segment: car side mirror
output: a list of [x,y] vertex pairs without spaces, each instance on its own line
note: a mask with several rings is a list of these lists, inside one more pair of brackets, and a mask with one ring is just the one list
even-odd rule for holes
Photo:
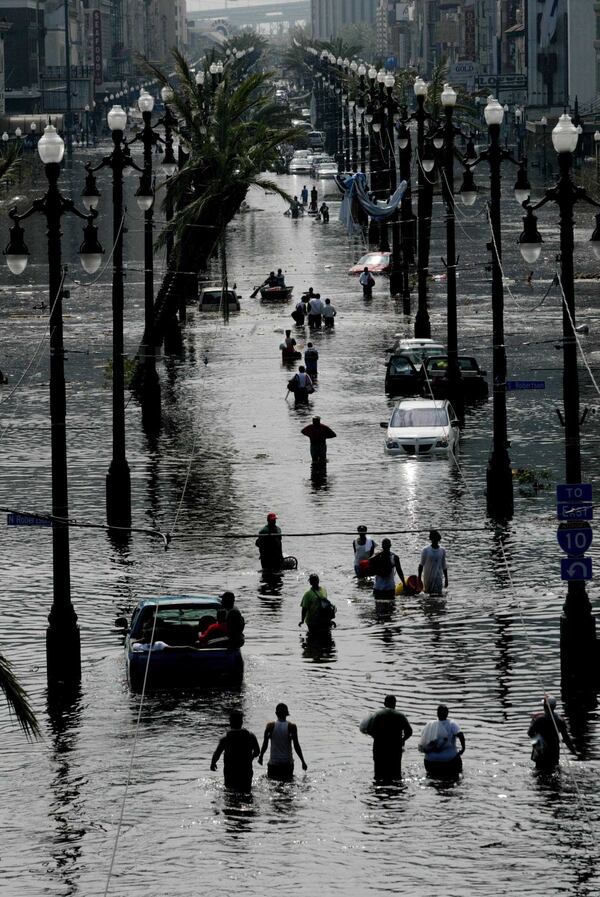
[[388,423],[387,421],[384,421],[380,422],[380,427],[383,428],[387,429],[388,427]]
[[115,619],[115,627],[120,628],[127,629],[129,625],[129,622],[126,617],[122,616]]
[[459,427],[460,425],[460,424],[459,420],[456,419],[451,421],[451,427]]
[[485,370],[481,369],[480,372],[481,375],[483,376],[487,376],[487,370]]

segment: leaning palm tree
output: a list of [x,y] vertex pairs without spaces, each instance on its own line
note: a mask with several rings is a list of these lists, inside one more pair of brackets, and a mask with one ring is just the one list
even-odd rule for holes
[[3,693],[10,711],[14,714],[19,725],[28,738],[39,737],[40,733],[38,722],[31,707],[26,693],[18,681],[8,660],[0,653],[0,689]]
[[[251,187],[257,187],[278,194],[289,201],[289,195],[264,173],[273,167],[279,156],[279,146],[298,137],[300,132],[288,126],[287,114],[273,102],[269,73],[244,75],[243,67],[237,62],[226,67],[222,81],[214,86],[207,71],[204,86],[198,86],[183,57],[174,52],[177,76],[172,103],[178,118],[177,132],[189,155],[187,162],[170,184],[177,212],[158,240],[159,246],[164,244],[169,233],[174,237],[174,249],[155,303],[155,332],[157,343],[161,342],[175,315],[186,280],[204,270],[222,242],[228,224],[236,213]],[[160,70],[152,69],[162,84],[169,81]]]

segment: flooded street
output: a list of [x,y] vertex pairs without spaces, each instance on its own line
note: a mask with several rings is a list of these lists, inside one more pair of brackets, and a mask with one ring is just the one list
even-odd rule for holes
[[[134,527],[148,530],[117,550],[100,527],[71,529],[72,594],[81,629],[83,682],[74,705],[46,712],[45,631],[52,595],[51,538],[47,528],[5,527],[2,554],[2,649],[28,691],[45,733],[43,741],[29,745],[2,710],[0,895],[142,897],[243,894],[261,897],[282,886],[298,895],[385,894],[496,897],[507,895],[590,897],[600,891],[599,817],[600,728],[596,710],[568,720],[582,762],[564,753],[557,774],[541,778],[532,768],[527,727],[546,690],[560,698],[559,619],[564,596],[556,537],[555,484],[563,480],[564,435],[555,409],[562,403],[561,302],[552,280],[558,243],[554,209],[539,214],[545,247],[530,288],[517,244],[522,212],[511,196],[503,204],[506,334],[509,377],[546,380],[546,390],[507,395],[512,465],[549,471],[549,487],[532,498],[515,490],[515,517],[504,534],[486,519],[484,488],[492,425],[492,400],[467,411],[457,461],[387,457],[381,425],[394,403],[384,395],[385,353],[396,333],[412,336],[412,324],[380,278],[369,304],[347,270],[362,255],[361,243],[349,241],[337,219],[339,201],[329,181],[330,224],[285,218],[281,199],[255,191],[248,196],[251,212],[235,217],[227,239],[229,279],[241,294],[241,311],[228,320],[189,307],[182,358],[160,358],[164,428],[156,441],[145,438],[136,400],[127,403],[127,455],[131,469]],[[3,268],[0,295],[0,366],[10,379],[0,396],[3,460],[0,483],[1,506],[45,513],[51,508],[47,317],[34,307],[48,301],[45,238],[41,222],[28,221],[24,230],[32,261],[20,280]],[[242,689],[148,694],[143,703],[128,690],[118,617],[145,595],[218,592],[232,590],[246,619],[245,672]],[[76,282],[64,302],[71,517],[103,525],[106,475],[111,453],[111,391],[107,367],[111,353],[110,263],[90,286],[76,257],[82,233],[78,222],[64,221],[63,258]],[[234,707],[259,739],[279,700],[288,703],[309,768],[290,784],[271,782],[256,764],[252,798],[232,797],[208,765]],[[353,578],[352,540],[358,523],[391,540],[407,575],[415,572],[431,525],[441,530],[451,582],[446,597],[401,596],[390,606],[375,603],[370,589]],[[302,347],[310,337],[289,318],[295,302],[270,307],[248,296],[279,265],[297,297],[311,285],[337,307],[336,331],[313,334],[320,355],[318,386],[308,409],[294,409],[278,347],[288,327]],[[481,193],[477,205],[459,213],[459,346],[491,373],[490,237]],[[416,732],[405,751],[401,785],[375,786],[370,741],[357,727],[392,692]],[[417,737],[442,700],[465,733],[464,778],[456,785],[426,780]],[[133,198],[138,179],[127,178],[125,351],[133,357],[141,337],[143,313],[143,220]],[[317,571],[337,608],[337,626],[330,645],[313,645],[298,624],[308,573]],[[285,553],[297,557],[299,566],[276,583],[262,581],[254,540],[269,511],[277,512]],[[600,490],[600,398],[581,364],[582,407],[591,407],[581,435],[584,480]],[[598,382],[600,303],[597,281],[576,284],[578,322],[590,325],[580,342]],[[327,476],[312,479],[308,440],[299,433],[316,412],[338,435],[329,445]],[[596,272],[588,247],[593,217],[578,209],[575,271]],[[442,275],[445,244],[442,204],[435,198],[430,271]],[[445,282],[433,280],[430,293],[432,335],[445,342]],[[19,211],[45,186],[37,158],[34,184],[14,185],[0,206],[6,240],[8,199],[20,194]],[[99,236],[109,257],[111,214],[108,180],[103,175]],[[78,157],[61,181],[74,198],[81,192],[84,159]],[[297,194],[307,179],[283,175],[277,181]],[[168,551],[152,530],[173,534]],[[597,589],[590,583],[591,604],[598,610]],[[600,563],[597,542],[589,553]]]

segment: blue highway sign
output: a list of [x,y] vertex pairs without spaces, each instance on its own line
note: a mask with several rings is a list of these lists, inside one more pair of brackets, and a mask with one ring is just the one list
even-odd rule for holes
[[556,490],[557,496],[557,502],[571,502],[577,504],[584,503],[592,501],[592,484],[588,483],[580,484],[557,484]]
[[593,508],[592,504],[582,505],[566,502],[568,503],[557,503],[557,516],[559,520],[586,520],[588,521],[593,519]]
[[7,525],[12,526],[37,526],[52,527],[52,519],[44,518],[26,514],[8,513],[7,516]]
[[506,380],[505,386],[507,391],[526,390],[540,390],[545,389],[545,381],[541,380]]
[[592,559],[589,557],[582,557],[580,558],[565,558],[561,559],[561,578],[568,581],[575,580],[592,580]]
[[557,532],[557,539],[560,546],[563,551],[570,556],[580,557],[585,554],[592,542],[593,538],[593,532],[591,527],[586,528],[580,527],[581,528],[570,527],[562,529],[560,527]]

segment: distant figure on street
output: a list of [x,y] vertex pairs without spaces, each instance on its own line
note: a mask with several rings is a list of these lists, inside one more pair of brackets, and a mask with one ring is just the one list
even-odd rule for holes
[[334,320],[337,313],[335,307],[331,303],[330,299],[326,297],[322,313],[325,329],[334,329]]
[[354,567],[355,573],[358,578],[363,578],[369,574],[361,566],[361,562],[369,560],[375,552],[376,544],[374,540],[367,536],[367,527],[360,524],[357,528],[358,537],[353,541],[354,559]]
[[292,219],[298,219],[300,214],[300,204],[297,196],[295,196],[290,204],[290,213]]
[[267,723],[265,730],[263,742],[257,762],[262,765],[264,755],[270,742],[270,757],[267,768],[267,776],[278,781],[289,781],[293,779],[294,767],[292,745],[301,762],[304,772],[308,768],[303,756],[302,750],[299,742],[297,728],[295,724],[286,720],[289,715],[287,704],[279,703],[275,709],[276,721]]
[[323,307],[323,303],[318,293],[308,300],[308,322],[310,330],[321,329]]
[[293,393],[295,401],[295,406],[304,405],[309,404],[309,396],[314,390],[312,380],[303,365],[300,365],[298,371],[288,383],[288,389]]
[[302,300],[306,303],[316,295],[312,287],[309,287],[307,291],[302,295]]
[[396,710],[396,698],[392,695],[387,695],[384,700],[384,707],[362,722],[360,728],[362,732],[371,736],[373,740],[374,777],[377,782],[390,782],[401,778],[401,770],[402,754],[405,742],[412,736],[413,730],[404,714]]
[[315,213],[318,211],[318,193],[316,187],[313,185],[310,192],[310,202],[309,209]]
[[281,530],[277,523],[277,516],[274,512],[267,513],[267,521],[266,526],[259,530],[258,537],[255,543],[259,550],[260,561],[262,569],[268,571],[278,571],[282,569],[283,563],[282,540]]
[[528,730],[528,735],[533,741],[531,758],[535,763],[537,769],[549,771],[555,768],[559,762],[561,737],[570,752],[577,754],[574,745],[568,733],[565,721],[556,711],[556,699],[546,695],[542,701],[543,711],[534,715]]
[[306,185],[304,185],[301,191],[301,201],[304,206],[308,203],[309,193]]
[[268,276],[268,277],[262,286],[270,287],[269,288],[277,286],[277,279],[274,271],[271,271]]
[[391,551],[391,541],[387,538],[382,540],[382,544],[381,551],[371,557],[370,566],[371,572],[375,574],[373,594],[376,599],[390,599],[395,597],[395,574],[397,573],[402,583],[406,588],[406,583],[400,562],[399,557]]
[[319,210],[322,220],[325,224],[329,222],[329,208],[327,203],[323,202]]
[[[465,739],[458,723],[448,717],[448,709],[446,705],[440,704],[437,709],[437,719],[429,723],[424,727],[419,743],[418,748],[424,755],[424,765],[427,772],[434,777],[445,778],[453,778],[459,775],[462,770],[462,755],[465,750]],[[456,746],[457,738],[460,745],[460,751]]]
[[306,306],[304,300],[301,298],[297,303],[294,310],[291,314],[291,316],[294,320],[297,326],[304,327],[305,319],[307,311],[306,310]]
[[320,417],[316,416],[312,418],[312,424],[308,425],[301,430],[301,433],[309,438],[310,442],[310,449],[312,462],[316,465],[325,465],[327,462],[327,439],[336,438],[336,433],[326,425],[322,424]]
[[432,546],[427,546],[422,550],[420,563],[418,567],[418,578],[423,580],[423,591],[432,595],[441,595],[443,586],[448,587],[448,577],[445,550],[440,547],[441,536],[438,530],[432,529],[429,533],[429,538]]
[[281,268],[278,268],[275,277],[275,285],[281,287],[285,287],[285,277],[283,273]]
[[232,711],[230,715],[230,729],[220,741],[212,757],[210,768],[216,772],[218,759],[224,754],[224,780],[225,786],[234,790],[247,793],[251,790],[253,771],[252,765],[254,758],[259,756],[260,750],[258,742],[255,735],[242,727],[243,721],[243,714],[239,711]]
[[296,344],[296,340],[291,335],[291,330],[285,330],[285,336],[283,341],[279,347],[281,351],[282,362],[286,363],[295,360],[297,357],[297,353],[295,348]]
[[308,342],[304,354],[304,358],[306,371],[314,383],[318,376],[318,361],[319,355],[318,351],[314,346],[312,342]]
[[245,639],[243,632],[245,625],[245,620],[238,608],[234,606],[235,602],[235,596],[233,592],[227,591],[221,595],[221,605],[227,614],[226,620],[230,647],[241,647],[244,643]]
[[526,282],[531,286],[533,281],[534,271],[533,270],[528,273],[528,274],[526,278]]
[[363,288],[363,297],[366,299],[371,299],[373,287],[375,284],[375,280],[373,276],[370,272],[367,266],[365,266],[359,278],[359,282]]
[[321,633],[328,632],[332,626],[335,627],[334,619],[336,612],[336,608],[328,599],[326,589],[320,585],[319,575],[311,574],[309,578],[310,587],[303,596],[301,603],[301,620],[298,625],[302,626],[305,622],[310,633]]

